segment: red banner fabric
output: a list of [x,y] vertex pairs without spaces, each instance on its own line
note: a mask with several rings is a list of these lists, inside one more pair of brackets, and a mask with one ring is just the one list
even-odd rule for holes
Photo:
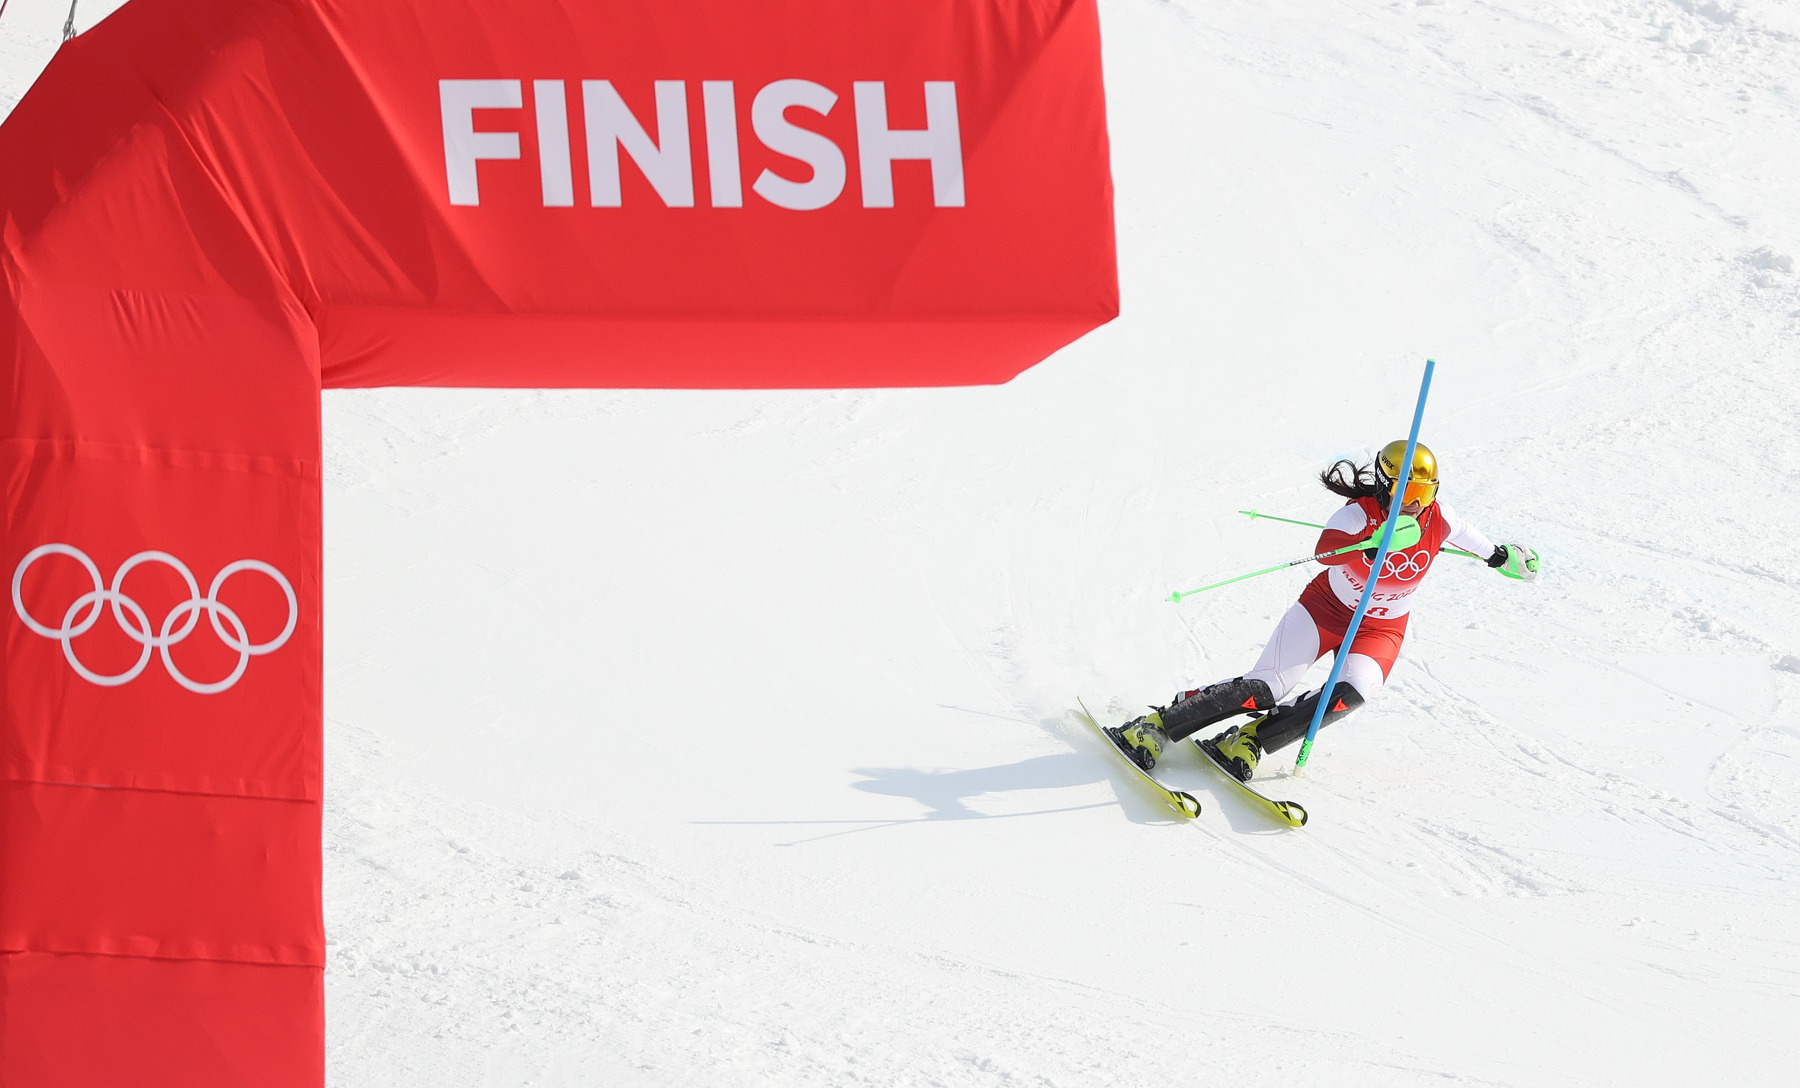
[[1094,0],[663,0],[657,4],[537,0],[136,0],[64,48],[0,130],[0,469],[6,485],[0,567],[10,587],[0,697],[0,1084],[316,1085],[322,1082],[320,388],[371,385],[815,387],[1003,382],[1118,312],[1106,137]]
[[41,1086],[173,1086],[254,1085],[260,1088],[316,1088],[324,1082],[324,1003],[322,971],[315,967],[275,967],[201,959],[173,960],[122,956],[0,952],[0,1083],[21,1088]]

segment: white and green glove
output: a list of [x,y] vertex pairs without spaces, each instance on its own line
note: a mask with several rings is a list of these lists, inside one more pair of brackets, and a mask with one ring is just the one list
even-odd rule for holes
[[[1421,529],[1415,517],[1403,514],[1399,518],[1395,526],[1391,550],[1404,550],[1417,544],[1421,536]],[[1359,549],[1373,551],[1379,548],[1381,532],[1378,528],[1373,535],[1359,545]]]
[[1487,562],[1490,567],[1496,569],[1504,576],[1520,580],[1532,580],[1537,577],[1540,567],[1540,560],[1537,553],[1525,545],[1513,544],[1511,545],[1499,545]]

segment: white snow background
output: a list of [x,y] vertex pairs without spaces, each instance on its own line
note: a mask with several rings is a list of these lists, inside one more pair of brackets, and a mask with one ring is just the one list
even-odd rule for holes
[[[1800,4],[1725,0],[1102,0],[1124,316],[1001,388],[861,392],[353,391],[325,395],[328,1042],[333,1087],[575,1085],[1784,1085],[1800,1082],[1800,540],[1800,337]],[[1069,717],[1076,694],[1114,721],[1185,686],[1241,673],[1312,571],[1303,567],[1169,605],[1168,592],[1308,553],[1312,531],[1239,516],[1244,508],[1321,521],[1337,503],[1312,480],[1324,463],[1404,435],[1425,356],[1440,361],[1422,436],[1440,455],[1444,497],[1495,538],[1541,549],[1544,577],[1522,585],[1454,556],[1439,561],[1385,695],[1322,737],[1306,776],[1264,781],[1312,812],[1306,830],[1277,830],[1179,752],[1167,772],[1206,806],[1195,823],[1172,822]],[[67,9],[55,0],[12,0],[0,24],[0,107],[9,108],[52,53]]]

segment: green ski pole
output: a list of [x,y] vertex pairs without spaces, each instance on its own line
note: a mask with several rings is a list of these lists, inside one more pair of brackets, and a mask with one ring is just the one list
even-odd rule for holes
[[[1368,550],[1378,543],[1372,538],[1334,550],[1323,552],[1286,562],[1261,570],[1238,576],[1192,590],[1172,593],[1168,600],[1177,603],[1186,598],[1219,587],[1307,563],[1358,550]],[[1414,521],[1409,530],[1402,530],[1403,538],[1410,532],[1410,540],[1403,540],[1400,546],[1404,547],[1417,541],[1418,528]]]
[[1361,543],[1330,551],[1324,552],[1286,562],[1261,570],[1238,576],[1191,590],[1173,592],[1168,600],[1177,604],[1184,599],[1212,589],[1340,554],[1362,548]]
[[1240,510],[1239,513],[1254,519],[1273,520],[1305,527],[1323,529],[1324,525],[1264,514],[1253,509],[1251,510]]
[[[1242,510],[1238,512],[1253,519],[1273,520],[1305,527],[1320,529],[1325,529],[1324,525],[1264,514],[1255,510]],[[1449,553],[1464,556],[1485,563],[1486,560],[1467,551],[1446,545],[1440,548],[1441,552]]]

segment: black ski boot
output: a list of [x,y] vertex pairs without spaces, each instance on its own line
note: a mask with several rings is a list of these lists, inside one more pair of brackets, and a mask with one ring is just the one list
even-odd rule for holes
[[1262,680],[1239,677],[1181,694],[1173,705],[1161,712],[1161,727],[1170,740],[1177,742],[1190,736],[1201,729],[1235,715],[1269,711],[1275,707],[1275,700],[1269,686]]

